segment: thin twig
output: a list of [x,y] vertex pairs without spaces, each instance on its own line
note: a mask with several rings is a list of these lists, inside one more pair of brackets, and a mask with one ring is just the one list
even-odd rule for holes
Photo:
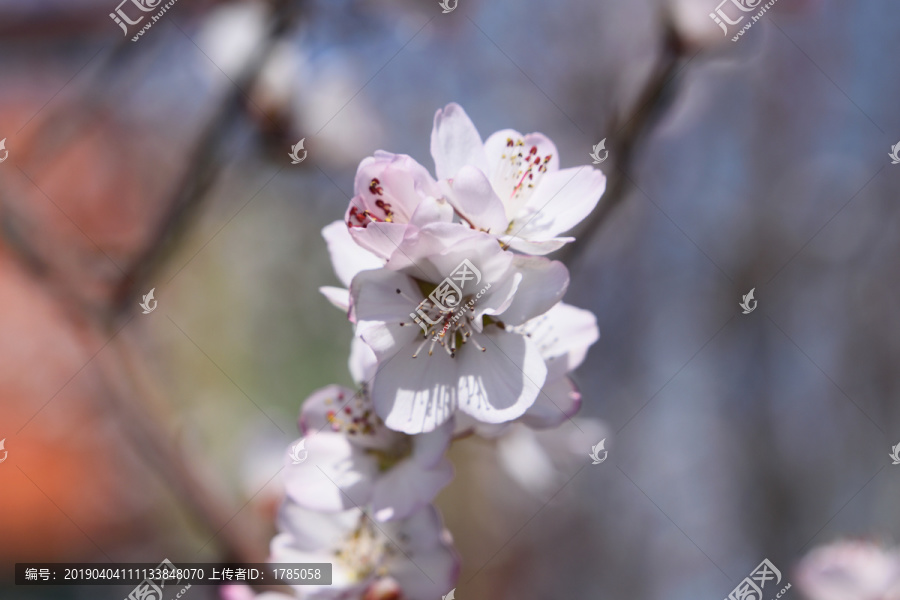
[[[199,522],[205,523],[225,550],[223,558],[227,562],[265,562],[265,543],[244,518],[235,518],[234,503],[223,500],[228,494],[212,475],[216,469],[202,463],[202,457],[184,455],[171,440],[173,425],[167,415],[166,406],[143,361],[137,358],[137,350],[122,332],[96,357],[108,392],[105,397],[124,436],[139,452],[140,458],[148,462],[158,474],[165,474],[164,479],[172,490]],[[94,343],[102,341],[103,332],[94,329],[91,333]]]
[[[189,153],[182,176],[174,187],[166,214],[156,227],[146,248],[128,267],[107,302],[101,305],[85,301],[72,302],[72,293],[48,264],[35,253],[25,239],[14,239],[19,255],[43,281],[48,294],[57,299],[88,348],[95,349],[113,338],[106,349],[96,357],[111,415],[138,457],[163,479],[220,548],[226,561],[261,562],[265,561],[266,543],[260,539],[236,505],[227,501],[214,469],[199,465],[200,457],[184,457],[170,442],[172,421],[168,404],[160,400],[162,396],[140,357],[137,348],[116,333],[137,286],[160,264],[221,172],[222,162],[216,152],[245,109],[245,92],[252,89],[263,66],[282,37],[290,31],[303,3],[292,0],[272,0],[273,12],[270,27],[258,49],[251,55],[231,91],[223,97]],[[121,60],[118,50],[100,70],[102,79],[109,80],[109,66]],[[5,204],[0,205],[4,219],[13,219],[14,215]],[[120,43],[119,50],[127,53],[132,48]],[[52,117],[41,124],[43,130]]]
[[629,176],[633,168],[636,148],[662,116],[670,105],[676,90],[667,88],[679,73],[685,56],[686,45],[667,15],[664,19],[665,38],[656,66],[635,103],[630,117],[618,128],[615,118],[608,129],[616,132],[613,136],[615,143],[616,168],[609,174],[607,189],[597,208],[575,231],[575,240],[558,251],[553,257],[568,264],[577,259],[613,212],[623,201],[629,189]]
[[130,304],[138,289],[172,252],[188,224],[222,171],[223,162],[218,152],[246,109],[247,95],[252,90],[261,71],[282,37],[289,32],[298,17],[302,3],[288,0],[273,0],[273,18],[263,43],[253,54],[234,81],[234,85],[207,123],[187,157],[181,178],[173,187],[172,200],[167,204],[168,212],[159,222],[143,252],[131,264],[112,295],[112,304],[115,312],[120,312]]

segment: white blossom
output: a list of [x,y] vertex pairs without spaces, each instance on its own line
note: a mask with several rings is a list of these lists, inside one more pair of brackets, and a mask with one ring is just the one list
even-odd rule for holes
[[[540,257],[528,257],[504,251],[492,236],[444,222],[423,226],[399,245],[398,252],[383,268],[359,272],[351,282],[350,319],[357,324],[357,334],[374,350],[378,363],[370,391],[376,412],[390,428],[413,435],[435,430],[459,410],[484,423],[501,423],[520,417],[535,401],[549,371],[538,346],[516,327],[548,311],[561,299],[568,285],[568,272],[561,263]],[[466,261],[481,275],[477,281],[468,281],[461,298],[454,298],[454,311],[435,301],[433,292]],[[423,331],[414,320],[419,311],[427,317]]]
[[355,393],[350,389],[333,385],[314,392],[303,404],[300,421],[309,458],[298,465],[286,457],[285,487],[288,496],[304,508],[324,512],[338,512],[354,507],[370,508],[373,516],[380,521],[406,518],[431,502],[440,490],[449,483],[453,475],[452,465],[444,455],[450,443],[452,432],[452,423],[426,434],[411,436],[388,429],[377,416],[365,391]]
[[458,104],[452,103],[436,113],[431,140],[431,151],[446,197],[463,220],[478,229],[495,235],[507,246],[523,253],[544,255],[575,239],[560,236],[582,221],[594,208],[605,190],[606,178],[602,173],[589,165],[560,169],[557,148],[549,138],[539,133],[522,134],[516,130],[506,129],[494,133],[484,142],[468,115]]
[[356,508],[337,513],[325,514],[309,511],[288,500],[283,506],[279,519],[279,533],[271,542],[271,563],[332,563],[332,584],[328,586],[294,586],[296,597],[302,600],[326,600],[375,599],[434,600],[454,587],[459,571],[459,561],[452,546],[452,538],[446,530],[436,509],[432,506],[424,507],[406,519],[380,524],[362,510]]
[[798,588],[811,600],[900,600],[900,551],[894,548],[886,549],[872,543],[861,541],[839,541],[832,544],[814,549],[797,565],[796,574]]

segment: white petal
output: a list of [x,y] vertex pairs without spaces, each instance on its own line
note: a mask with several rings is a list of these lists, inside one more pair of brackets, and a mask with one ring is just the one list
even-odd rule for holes
[[[404,592],[403,600],[434,600],[442,597],[457,585],[459,574],[459,558],[450,546],[445,546],[415,554],[415,564],[401,555],[391,561],[390,570]],[[422,571],[428,574],[427,578]]]
[[378,471],[377,460],[362,448],[351,443],[343,433],[322,432],[306,438],[305,447],[308,453],[307,459],[299,464],[293,464],[290,458],[286,456],[284,482],[287,495],[299,505],[306,509],[325,512],[338,512],[366,503],[371,497],[373,481]]
[[389,428],[412,435],[432,431],[447,421],[456,410],[456,398],[459,381],[457,359],[451,358],[442,347],[436,345],[432,356],[428,356],[428,345],[422,350],[417,358],[411,358],[419,344],[418,339],[412,339],[408,345],[397,347],[394,355],[383,358],[372,385],[371,394],[377,413]]
[[375,353],[378,358],[379,362],[371,381],[383,367],[399,353],[409,351],[408,356],[412,356],[414,349],[424,338],[422,329],[410,321],[402,326],[396,322],[367,321],[359,323],[357,330],[361,338]]
[[348,363],[349,369],[354,381],[359,385],[368,383],[374,375],[377,368],[377,358],[373,350],[358,335],[353,338],[351,346],[351,351]]
[[507,325],[519,325],[528,320],[542,315],[559,302],[565,293],[569,282],[568,271],[562,263],[541,257],[533,257],[517,255],[513,265],[522,276],[522,280],[509,307],[498,316]]
[[410,224],[418,227],[422,227],[431,223],[452,223],[454,214],[453,208],[447,201],[433,197],[428,197],[423,199],[414,213],[411,218]]
[[319,290],[331,304],[347,313],[349,311],[350,301],[350,294],[348,289],[329,286],[323,286],[319,288]]
[[449,277],[464,260],[469,260],[480,273],[481,279],[470,280],[466,285],[476,286],[483,281],[497,281],[509,270],[512,259],[510,253],[503,251],[495,237],[460,224],[436,223],[422,227],[406,237],[397,252],[392,257],[386,268],[403,272],[418,279],[436,284]]
[[440,490],[450,483],[453,477],[453,467],[449,460],[443,459],[431,468],[426,468],[410,458],[402,461],[386,472],[376,482],[372,496],[372,507],[376,520],[387,521],[397,519],[405,519],[418,510],[432,502]]
[[459,412],[454,418],[455,425],[454,434],[458,436],[463,435],[474,434],[487,439],[494,439],[506,432],[508,428],[514,425],[515,421],[497,424],[487,424],[479,422],[465,413]]
[[506,232],[509,222],[502,202],[495,192],[487,176],[480,170],[471,166],[463,166],[451,182],[444,183],[448,200],[464,218],[478,229],[496,235],[500,235]]
[[445,543],[444,527],[441,515],[435,506],[429,505],[414,513],[406,520],[395,522],[386,525],[382,528],[390,538],[396,540],[403,540],[403,549],[409,551],[429,550]]
[[500,330],[496,327],[487,327],[484,334],[478,335],[478,340],[486,350],[482,353],[469,342],[463,350],[457,353],[459,379],[458,402],[459,409],[478,420],[487,423],[502,423],[518,418],[532,405],[545,381],[547,370],[538,348],[523,336]]
[[387,269],[379,269],[360,273],[351,284],[351,315],[356,323],[367,321],[382,321],[394,323],[404,322],[412,328],[420,331],[409,316],[416,308],[422,297],[422,292],[407,275]]
[[[307,544],[298,544],[301,538],[291,533],[279,533],[270,541],[270,561],[274,564],[297,562],[328,562],[330,553],[327,546],[315,546],[308,550],[304,549]],[[309,512],[307,518],[314,518],[316,513]],[[341,541],[337,539],[333,542],[337,544]],[[346,535],[345,531],[340,534]]]
[[345,286],[349,286],[352,279],[360,271],[377,268],[383,266],[384,261],[358,245],[351,236],[345,223],[341,221],[336,221],[323,228],[322,234],[327,244],[333,267],[338,278]]
[[244,585],[227,585],[219,587],[222,600],[296,600],[295,596],[288,595],[277,592],[264,592],[258,595],[253,590],[251,587]]
[[[278,529],[282,532],[279,548],[289,546],[298,551],[313,553],[329,554],[341,545],[348,534],[353,530],[362,514],[362,510],[354,509],[337,513],[322,514],[306,509],[287,498],[281,507],[278,516]],[[331,562],[326,559],[312,562]],[[273,559],[276,554],[273,549]]]
[[521,416],[534,401],[546,377],[547,369],[538,349],[521,335],[489,327],[486,334],[474,334],[486,350],[482,352],[470,341],[458,350],[453,359],[437,344],[433,355],[428,356],[428,341],[417,358],[411,358],[418,345],[415,341],[398,349],[394,355],[383,360],[372,386],[372,397],[377,412],[389,428],[411,434],[418,434],[434,430],[448,420],[457,407],[483,423],[499,423],[509,421]]
[[415,436],[412,438],[413,450],[413,458],[420,466],[428,468],[437,464],[443,457],[450,445],[455,427],[453,421],[449,421],[434,431],[428,433]]
[[519,331],[528,333],[533,342],[541,348],[541,352],[548,364],[548,380],[556,380],[578,367],[583,361],[590,346],[599,339],[600,335],[595,315],[589,311],[560,302],[541,316],[522,325]]
[[225,585],[220,588],[220,593],[222,600],[254,600],[256,597],[256,593],[249,586],[243,585]]
[[547,173],[543,176],[526,205],[516,217],[511,233],[528,240],[549,240],[567,231],[582,221],[595,207],[606,187],[606,179],[603,173],[589,166],[581,166]]
[[574,416],[580,407],[581,403],[581,393],[569,378],[565,377],[550,382],[548,374],[548,379],[535,402],[526,412],[519,421],[535,429],[543,429],[556,427]]
[[315,391],[303,402],[298,423],[300,430],[304,436],[315,434],[324,431],[331,431],[332,427],[328,419],[329,413],[337,410],[357,395],[353,390],[339,385],[329,385]]
[[496,284],[487,284],[491,286],[480,299],[479,297],[474,307],[474,319],[473,326],[477,332],[481,332],[483,328],[483,316],[492,316],[504,313],[513,302],[523,278],[522,273],[512,268]]
[[[334,552],[320,550],[310,551],[298,550],[299,539],[291,535],[282,533],[274,537],[270,545],[271,557],[270,564],[276,565],[283,564],[316,563],[330,562],[332,566],[332,584],[319,586],[307,585],[299,586],[292,586],[297,597],[306,600],[345,600],[349,598],[360,598],[369,580],[357,581],[357,574],[348,570],[341,562],[334,560]],[[325,516],[310,512],[306,519],[321,519]],[[349,531],[342,533],[349,536]]]
[[463,109],[455,102],[436,112],[431,139],[431,153],[434,160],[438,179],[449,179],[454,177],[461,167],[470,165],[480,169],[486,173],[488,165],[481,138],[476,128]]
[[501,242],[513,250],[525,254],[543,256],[555,251],[576,239],[572,237],[557,237],[539,241],[534,241],[526,239],[518,235],[507,235],[500,238]]
[[[489,166],[488,173],[496,191],[504,202],[508,199],[518,181],[511,178],[507,178],[510,173],[510,163],[520,151],[525,157],[529,154],[532,147],[537,146],[537,155],[541,157],[550,156],[550,160],[545,164],[549,173],[559,169],[558,151],[554,143],[541,133],[532,133],[524,136],[518,131],[511,129],[505,129],[493,133],[485,142],[484,146]],[[523,145],[517,145],[518,140],[523,140]],[[514,145],[509,146],[510,139]]]
[[349,229],[349,235],[356,244],[378,258],[380,262],[377,266],[383,266],[384,262],[395,252],[405,236],[408,232],[410,225],[403,223],[381,222],[371,222],[365,227],[353,227]]
[[[462,287],[463,296],[477,297],[477,302],[474,306],[476,322],[475,327],[480,330],[480,317],[484,314],[498,314],[505,311],[511,301],[521,275],[514,267],[514,254],[501,249],[495,237],[460,225],[439,223],[426,226],[407,238],[388,264],[389,270],[399,270],[412,277],[435,284],[455,274],[464,261],[469,261],[467,267],[475,277],[467,280]],[[417,303],[408,312],[414,311]],[[421,290],[417,297],[422,298]]]
[[392,528],[389,534],[393,539],[403,539],[408,541],[404,545],[404,553],[397,552],[387,565],[390,573],[400,584],[403,591],[405,600],[434,600],[446,594],[455,587],[459,573],[459,559],[452,546],[452,539],[444,527],[439,514],[433,506],[428,506],[419,511],[408,519],[400,522],[396,528]]
[[520,426],[511,427],[510,432],[498,439],[497,449],[499,460],[506,471],[521,487],[535,495],[542,496],[546,491],[558,478],[558,473],[551,458],[530,429]]

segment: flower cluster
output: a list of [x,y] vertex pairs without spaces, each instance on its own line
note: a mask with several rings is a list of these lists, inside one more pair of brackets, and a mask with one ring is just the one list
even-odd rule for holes
[[810,600],[900,600],[900,548],[890,548],[871,542],[859,540],[840,540],[815,549],[798,564],[796,571],[798,587],[804,596]]
[[274,562],[332,562],[335,570],[332,586],[297,586],[294,598],[437,599],[454,588],[460,563],[432,500],[454,477],[446,452],[453,440],[471,432],[496,437],[512,424],[539,429],[559,426],[578,411],[581,395],[569,377],[599,336],[594,314],[561,302],[570,280],[565,265],[544,256],[574,239],[562,236],[591,212],[605,189],[605,176],[590,166],[561,169],[555,145],[542,134],[502,130],[483,140],[462,107],[452,103],[435,115],[431,141],[436,177],[410,157],[378,151],[359,165],[352,199],[343,218],[322,230],[336,274],[346,288],[321,288],[324,295],[347,314],[355,333],[349,365],[358,390],[331,385],[314,393],[302,406],[299,423],[309,458],[300,464],[286,453],[286,497],[271,555]]

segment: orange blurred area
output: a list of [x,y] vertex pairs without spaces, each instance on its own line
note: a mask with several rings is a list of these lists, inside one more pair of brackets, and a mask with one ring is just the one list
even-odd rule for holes
[[84,345],[75,326],[39,282],[14,261],[7,247],[0,254],[0,326],[0,393],[3,415],[2,434],[9,457],[0,467],[0,538],[17,542],[0,545],[0,557],[10,563],[25,557],[62,559],[102,555],[94,543],[102,545],[119,535],[122,524],[135,518],[134,505],[123,501],[122,492],[135,484],[122,477],[121,460],[122,446],[104,415],[91,358],[101,347]]

